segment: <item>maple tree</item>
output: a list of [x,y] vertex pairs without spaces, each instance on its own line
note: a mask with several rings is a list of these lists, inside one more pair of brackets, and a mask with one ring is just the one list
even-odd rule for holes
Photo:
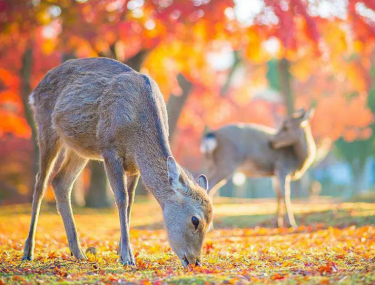
[[[65,60],[78,57],[103,56],[115,58],[151,76],[158,82],[166,101],[169,114],[173,151],[183,165],[197,172],[202,165],[199,153],[200,138],[205,129],[236,121],[257,123],[275,126],[281,117],[295,108],[315,106],[316,111],[312,124],[316,141],[330,140],[364,149],[373,144],[374,133],[373,70],[375,43],[374,0],[351,0],[325,7],[329,1],[279,0],[251,1],[260,8],[245,19],[240,19],[238,10],[243,8],[240,1],[222,0],[155,0],[151,1],[135,0],[42,0],[38,1],[0,0],[0,198],[12,202],[23,202],[24,194],[33,187],[24,181],[32,181],[31,166],[33,162],[31,139],[36,134],[28,104],[28,95],[47,71]],[[60,217],[47,211],[40,217],[40,231],[36,243],[37,260],[33,263],[20,263],[25,230],[29,222],[29,210],[18,206],[0,208],[0,283],[49,283],[53,282],[114,284],[128,282],[147,284],[175,283],[181,279],[204,284],[224,283],[330,284],[374,283],[374,235],[373,204],[343,204],[332,207],[331,203],[296,207],[301,226],[296,229],[272,228],[273,221],[266,218],[262,221],[250,222],[249,216],[267,217],[276,205],[266,205],[260,209],[251,204],[215,205],[215,231],[210,233],[204,247],[205,259],[202,267],[183,270],[168,246],[165,232],[160,229],[161,221],[156,204],[135,205],[132,233],[138,269],[124,268],[117,262],[116,247],[119,239],[118,222],[114,213],[80,209],[77,216],[83,247],[96,249],[86,262],[78,262],[71,258],[66,246],[66,239]]]
[[[181,163],[196,171],[200,166],[199,143],[202,132],[208,127],[215,128],[226,123],[236,121],[261,123],[274,126],[281,116],[294,108],[316,106],[316,115],[313,122],[313,130],[318,140],[342,138],[346,141],[368,138],[371,134],[372,115],[366,104],[367,93],[372,84],[369,70],[374,48],[374,22],[371,16],[375,7],[371,0],[361,1],[352,0],[334,7],[328,7],[326,14],[319,13],[322,3],[302,0],[280,1],[272,0],[258,1],[259,9],[246,20],[241,20],[236,14],[242,3],[229,0],[189,1],[94,0],[90,1],[28,1],[26,6],[23,0],[0,0],[0,109],[0,136],[4,139],[7,132],[22,138],[29,138],[35,131],[26,97],[49,69],[70,58],[93,56],[106,56],[118,59],[152,76],[158,83],[167,102],[170,120],[172,146]],[[269,103],[258,93],[270,86],[268,75],[271,60],[276,60],[277,91],[284,95],[275,101]],[[219,58],[225,55],[228,59],[225,67],[218,67]],[[357,120],[345,118],[348,112]]]
[[[245,68],[243,83],[228,89],[229,100],[221,99],[218,85],[208,90],[206,96],[207,100],[203,99],[202,90],[197,91],[200,96],[190,100],[192,106],[185,109],[186,120],[181,118],[181,127],[188,135],[179,138],[179,148],[185,153],[189,145],[198,145],[205,125],[215,128],[226,123],[236,121],[262,123],[275,126],[275,121],[286,113],[280,105],[285,105],[288,113],[292,113],[295,106],[308,108],[313,106],[316,110],[312,125],[314,135],[319,145],[330,145],[327,141],[335,141],[341,138],[348,142],[370,138],[372,131],[369,126],[373,121],[373,116],[366,99],[372,85],[370,60],[374,55],[374,20],[366,14],[374,15],[373,4],[368,1],[351,1],[347,7],[343,6],[341,10],[347,12],[347,17],[339,14],[330,15],[323,17],[308,11],[320,2],[314,3],[303,1],[265,1],[266,5],[253,20],[256,24],[242,30],[244,39],[239,48],[242,52],[242,68]],[[277,88],[283,95],[281,102],[264,102],[256,91],[270,85],[265,64],[270,62],[270,58],[275,58],[279,65],[275,67],[278,74],[276,74]],[[192,151],[188,154],[192,166],[197,165],[196,160],[200,157]],[[265,44],[271,42],[279,48],[268,53]],[[271,13],[274,24],[267,23],[266,15]],[[215,103],[215,109],[212,108],[212,99]],[[268,109],[263,107],[269,105]]]

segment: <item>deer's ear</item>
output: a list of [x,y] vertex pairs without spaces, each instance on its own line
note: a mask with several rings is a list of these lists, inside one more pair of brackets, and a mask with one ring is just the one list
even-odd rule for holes
[[305,109],[301,108],[301,109],[294,111],[294,112],[291,116],[293,117],[291,118],[297,119],[305,118],[304,117],[306,114]]
[[180,173],[176,162],[172,156],[168,156],[167,161],[168,179],[170,185],[173,190],[177,191],[180,185],[179,178],[180,180]]
[[207,191],[208,189],[208,181],[206,176],[202,174],[196,179],[197,184],[201,187]]

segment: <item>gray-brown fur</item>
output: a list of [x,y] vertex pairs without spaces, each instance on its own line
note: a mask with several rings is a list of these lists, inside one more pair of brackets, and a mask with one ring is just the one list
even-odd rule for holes
[[[168,122],[164,100],[156,83],[148,77],[119,62],[104,58],[70,60],[50,71],[34,90],[30,98],[38,131],[38,140],[40,148],[40,169],[34,191],[32,219],[29,235],[25,245],[23,259],[31,260],[33,256],[35,233],[39,211],[49,175],[54,168],[56,158],[64,152],[64,161],[55,166],[56,175],[52,182],[57,202],[58,209],[63,219],[71,252],[78,259],[86,258],[78,239],[70,201],[71,188],[77,176],[90,159],[102,160],[113,192],[119,212],[121,231],[119,253],[122,264],[135,264],[134,257],[130,246],[129,233],[130,216],[134,193],[140,175],[161,206],[171,246],[179,257],[183,265],[198,262],[201,257],[202,242],[212,220],[212,207],[206,191],[208,186],[207,179],[202,175],[195,182],[174,162],[168,141]],[[197,231],[192,223],[192,216],[196,216],[200,222]]]
[[202,142],[201,151],[205,153],[209,164],[209,192],[211,196],[237,171],[242,172],[249,177],[265,177],[270,176],[274,177],[274,186],[277,197],[278,205],[277,213],[279,226],[283,226],[283,202],[284,202],[290,225],[294,226],[296,225],[290,202],[290,181],[299,179],[313,162],[315,155],[315,143],[310,129],[309,120],[311,117],[311,111],[307,112],[301,110],[289,117],[285,118],[279,130],[268,128],[263,126],[247,124],[236,124],[225,126],[212,133],[207,134]]

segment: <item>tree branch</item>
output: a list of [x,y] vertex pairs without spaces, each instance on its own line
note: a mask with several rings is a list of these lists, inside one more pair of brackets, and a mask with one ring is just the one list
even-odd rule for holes
[[234,75],[236,71],[240,64],[241,60],[239,56],[238,51],[233,51],[234,59],[234,61],[227,77],[226,80],[223,85],[220,92],[220,96],[223,97],[227,94],[228,91]]

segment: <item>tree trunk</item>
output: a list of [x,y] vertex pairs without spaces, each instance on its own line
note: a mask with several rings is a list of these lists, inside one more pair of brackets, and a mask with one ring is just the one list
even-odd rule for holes
[[148,55],[150,51],[149,49],[144,49],[142,50],[141,50],[135,55],[127,60],[125,63],[126,64],[135,70],[139,72],[141,68],[144,61]]
[[366,187],[365,178],[366,159],[361,159],[359,158],[352,162],[351,164],[353,179],[352,191],[351,196],[353,196],[357,194],[359,194],[364,191]]
[[193,86],[191,82],[186,79],[182,74],[179,74],[177,78],[179,84],[182,90],[182,94],[178,96],[171,94],[167,103],[168,120],[169,126],[169,131],[170,141],[173,141],[173,136],[174,136],[177,125],[179,119],[186,102],[191,92]]
[[96,208],[105,208],[113,206],[113,200],[109,194],[110,191],[103,165],[97,161],[90,161],[91,176],[89,190],[85,198],[87,207]]
[[30,48],[26,49],[22,57],[22,66],[20,71],[21,83],[21,92],[23,105],[26,119],[31,129],[32,133],[33,154],[32,158],[33,164],[33,178],[31,182],[29,187],[30,191],[29,200],[32,201],[32,197],[33,187],[35,183],[35,178],[38,171],[39,153],[39,149],[37,141],[37,131],[35,126],[32,112],[30,108],[29,102],[29,96],[31,92],[31,86],[30,82],[33,62],[33,48],[31,43]]
[[227,94],[228,91],[230,86],[238,67],[240,66],[241,60],[239,56],[238,51],[233,51],[234,60],[229,72],[229,73],[220,91],[220,96],[223,97]]
[[279,77],[278,75],[279,80],[280,90],[284,98],[285,105],[287,109],[287,113],[290,115],[293,114],[294,110],[294,100],[291,88],[291,75],[289,69],[290,65],[288,59],[284,58],[279,61],[278,67]]
[[75,59],[77,58],[74,52],[67,52],[63,54],[62,57],[62,62],[64,62],[71,59]]

